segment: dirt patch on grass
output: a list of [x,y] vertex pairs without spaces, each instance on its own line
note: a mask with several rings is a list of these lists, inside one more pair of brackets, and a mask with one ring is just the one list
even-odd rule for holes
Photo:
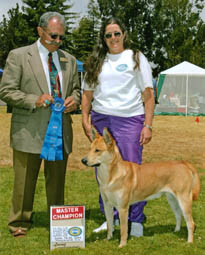
[[[144,147],[143,156],[143,162],[153,162],[163,160],[186,160],[194,164],[199,169],[205,169],[205,117],[199,117],[199,123],[195,123],[195,117],[173,116],[155,116],[153,124],[153,137],[151,142]],[[74,136],[73,153],[69,156],[68,169],[73,170],[79,170],[88,169],[81,162],[82,157],[86,155],[88,151],[90,143],[84,134],[81,123],[81,115],[73,115],[73,124]],[[7,114],[5,107],[1,106],[0,109],[1,130],[0,143],[0,165],[12,165],[12,151],[9,145],[9,140],[10,122],[11,114]]]

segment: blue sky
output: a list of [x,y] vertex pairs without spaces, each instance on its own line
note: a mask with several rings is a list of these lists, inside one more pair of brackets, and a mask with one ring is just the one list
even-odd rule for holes
[[[16,3],[18,3],[20,7],[21,5],[22,7],[22,1],[20,0],[1,0],[0,13],[0,20],[1,22],[4,14],[7,18],[7,13],[9,9],[16,7]],[[89,0],[72,0],[68,3],[74,3],[72,11],[81,13],[85,13],[87,10],[87,6],[89,2]]]

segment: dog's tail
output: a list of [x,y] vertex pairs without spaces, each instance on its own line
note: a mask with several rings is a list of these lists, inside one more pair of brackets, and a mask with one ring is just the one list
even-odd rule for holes
[[193,177],[193,181],[192,190],[193,200],[197,200],[200,193],[201,186],[200,182],[200,178],[198,173],[195,167],[193,167],[190,163],[186,162],[185,163],[190,170],[191,170]]

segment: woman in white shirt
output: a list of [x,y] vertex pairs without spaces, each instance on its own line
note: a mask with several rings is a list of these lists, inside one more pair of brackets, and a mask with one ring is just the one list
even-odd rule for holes
[[[115,139],[124,160],[135,162],[141,165],[142,159],[142,153],[143,145],[148,143],[151,139],[152,135],[152,124],[154,105],[154,101],[151,68],[145,56],[138,51],[131,48],[125,28],[117,18],[111,18],[103,22],[100,33],[99,43],[85,64],[86,74],[83,85],[82,106],[82,124],[86,135],[91,141],[91,124],[95,126],[99,133],[102,134],[103,128],[107,127]],[[130,235],[135,236],[143,236],[143,223],[145,219],[143,211],[146,202],[144,201],[130,206],[129,215],[129,220],[131,223],[131,230]],[[93,232],[98,232],[107,228],[107,223],[105,222],[97,229]],[[100,196],[100,210],[104,213],[103,201]],[[115,209],[114,214],[115,223],[118,223],[118,213]],[[91,123],[88,117],[91,111]],[[142,92],[144,96],[144,103],[142,97]]]

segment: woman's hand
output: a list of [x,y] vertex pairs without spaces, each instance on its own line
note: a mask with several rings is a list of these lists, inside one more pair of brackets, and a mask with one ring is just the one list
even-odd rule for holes
[[76,102],[75,101],[73,97],[74,96],[69,96],[71,97],[67,97],[65,100],[64,104],[65,108],[64,113],[72,112],[77,110]]
[[145,126],[142,130],[140,137],[140,144],[141,146],[150,142],[152,138],[152,130],[149,128]]
[[82,124],[85,135],[87,136],[90,142],[92,142],[91,133],[91,124],[88,123],[83,121]]

